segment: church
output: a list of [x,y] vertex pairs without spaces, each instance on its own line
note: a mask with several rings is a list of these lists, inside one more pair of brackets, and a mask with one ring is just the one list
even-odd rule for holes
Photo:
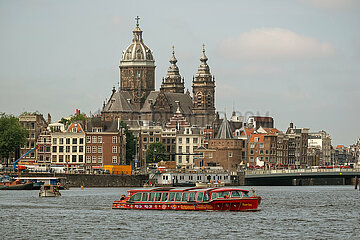
[[192,97],[188,89],[185,93],[184,83],[184,79],[180,74],[173,47],[172,56],[169,61],[170,63],[166,76],[162,79],[160,90],[155,90],[155,61],[151,50],[145,45],[139,23],[139,18],[137,18],[136,28],[133,31],[133,38],[131,43],[123,52],[120,62],[120,86],[117,91],[114,86],[110,98],[104,103],[101,114],[103,121],[110,121],[119,120],[123,121],[134,120],[140,120],[152,122],[156,125],[164,126],[170,119],[179,110],[189,123],[193,126],[205,127],[211,125],[217,117],[215,110],[215,79],[211,73],[207,63],[208,59],[205,53],[205,49],[204,45],[197,73],[193,76],[192,85]]

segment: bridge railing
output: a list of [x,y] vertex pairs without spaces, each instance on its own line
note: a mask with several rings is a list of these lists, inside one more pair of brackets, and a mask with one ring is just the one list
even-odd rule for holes
[[259,169],[245,170],[245,174],[251,175],[256,174],[272,174],[295,173],[293,174],[300,173],[311,173],[330,172],[359,172],[360,170],[359,168],[332,168],[330,169],[285,169],[269,170]]

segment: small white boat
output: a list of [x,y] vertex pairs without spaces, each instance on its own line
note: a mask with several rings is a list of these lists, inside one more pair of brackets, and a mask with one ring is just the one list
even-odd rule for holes
[[196,182],[196,187],[212,188],[220,187],[224,187],[225,185],[225,183],[223,182],[211,182],[207,183],[201,182]]
[[61,196],[61,193],[59,191],[59,186],[57,185],[49,185],[45,184],[41,186],[39,194],[39,197],[54,197]]

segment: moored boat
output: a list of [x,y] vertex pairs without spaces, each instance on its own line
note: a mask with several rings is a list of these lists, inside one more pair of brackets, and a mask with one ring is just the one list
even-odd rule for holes
[[61,193],[59,191],[59,186],[57,185],[51,185],[45,184],[41,186],[39,194],[39,197],[54,197],[61,196]]
[[0,190],[32,190],[33,188],[33,183],[31,182],[22,183],[22,181],[20,180],[13,180],[15,181],[5,182],[0,182]]
[[204,210],[229,211],[256,211],[261,201],[261,197],[255,195],[255,191],[250,197],[248,190],[233,188],[199,188],[198,187],[185,189],[167,188],[141,189],[128,191],[128,196],[123,199],[114,201],[112,205],[112,209],[133,209],[156,210],[193,210],[197,211]]

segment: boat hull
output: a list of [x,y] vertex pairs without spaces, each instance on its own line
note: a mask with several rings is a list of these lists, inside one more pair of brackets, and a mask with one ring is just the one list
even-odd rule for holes
[[261,200],[261,197],[250,197],[252,198],[242,199],[237,201],[219,200],[214,201],[206,203],[195,203],[197,202],[189,203],[150,203],[146,202],[130,203],[122,201],[114,201],[112,208],[115,209],[128,209],[151,210],[181,210],[186,211],[184,210],[191,211],[257,211],[258,206]]
[[30,183],[21,184],[11,185],[2,185],[0,186],[0,190],[32,190],[33,188],[33,184],[32,182]]

